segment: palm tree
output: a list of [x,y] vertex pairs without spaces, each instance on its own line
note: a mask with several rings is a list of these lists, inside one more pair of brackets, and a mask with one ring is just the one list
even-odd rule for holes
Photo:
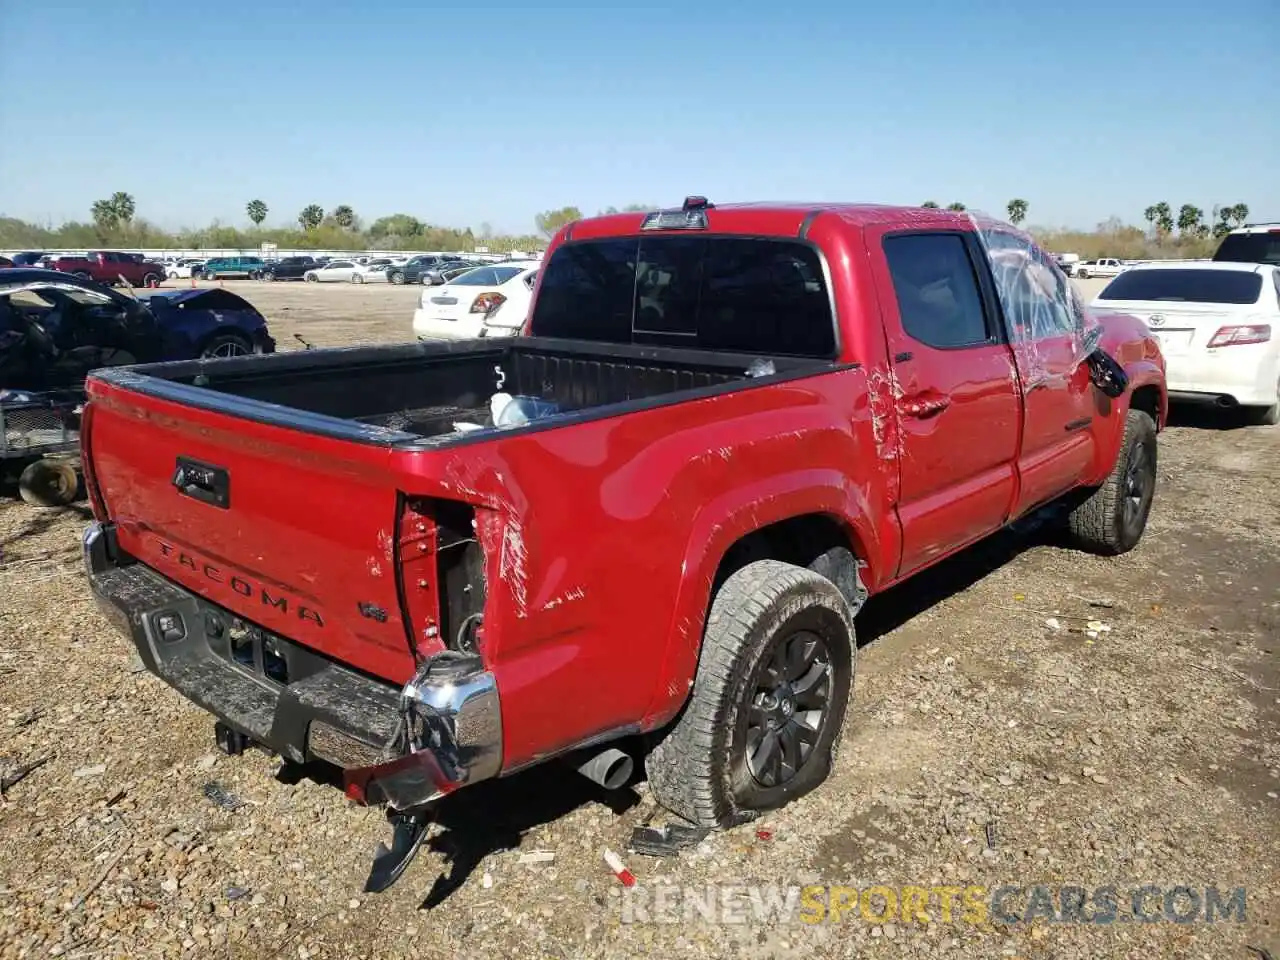
[[1198,229],[1203,218],[1203,210],[1191,204],[1183,204],[1179,210],[1177,224],[1180,235],[1190,237],[1198,235]]
[[1163,238],[1171,234],[1174,228],[1174,221],[1170,205],[1164,201],[1160,201],[1153,206],[1155,217],[1155,225],[1158,237]]
[[91,215],[96,226],[101,230],[113,230],[118,224],[118,215],[110,200],[106,199],[94,201],[91,208]]
[[939,204],[935,201],[931,200],[927,200],[921,204],[921,208],[934,209],[939,209]]
[[960,202],[953,202],[947,205],[947,209],[951,211],[962,212],[966,210],[966,205]]
[[1229,222],[1236,227],[1243,225],[1247,219],[1249,214],[1249,208],[1247,204],[1243,203],[1238,203],[1229,207],[1225,208],[1224,212],[1228,215]]
[[119,191],[112,194],[109,202],[115,213],[116,219],[120,224],[127,225],[133,220],[136,209],[134,198],[127,192]]
[[331,216],[334,222],[343,229],[349,229],[354,225],[355,219],[355,214],[352,208],[348,205],[338,205],[332,212]]
[[1015,225],[1020,225],[1026,218],[1029,205],[1027,201],[1018,197],[1009,201],[1007,205],[1007,212],[1010,222]]
[[298,216],[298,222],[304,230],[311,230],[316,228],[322,223],[324,216],[324,212],[322,207],[316,204],[310,204],[302,210]]
[[255,199],[248,202],[246,209],[248,217],[255,226],[260,226],[267,216],[268,210],[267,204],[263,201],[259,199]]

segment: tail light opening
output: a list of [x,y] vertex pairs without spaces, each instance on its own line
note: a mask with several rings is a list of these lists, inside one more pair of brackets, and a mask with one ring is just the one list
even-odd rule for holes
[[477,296],[470,309],[470,313],[479,313],[483,314],[495,309],[505,303],[506,297],[499,293],[492,292],[481,294]]
[[1209,348],[1237,345],[1265,343],[1271,339],[1271,327],[1265,323],[1255,325],[1233,325],[1220,327],[1207,344]]

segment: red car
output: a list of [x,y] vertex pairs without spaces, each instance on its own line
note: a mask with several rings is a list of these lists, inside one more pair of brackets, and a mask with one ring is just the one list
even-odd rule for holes
[[[96,520],[84,537],[91,588],[152,671],[216,716],[225,750],[256,740],[293,760],[324,759],[343,766],[350,796],[408,812],[398,852],[410,850],[436,797],[559,756],[605,786],[618,786],[642,755],[654,795],[669,809],[704,827],[732,825],[816,787],[827,775],[853,683],[856,615],[864,600],[1053,501],[1065,505],[1070,530],[1084,547],[1113,555],[1134,548],[1143,532],[1155,487],[1157,437],[1167,410],[1162,354],[1136,319],[1092,316],[1051,259],[1014,227],[947,211],[843,204],[716,206],[692,197],[680,209],[586,219],[563,227],[547,252],[524,337],[375,347],[99,371],[90,380],[82,450]],[[396,853],[370,886],[386,885],[404,865]]]
[[148,287],[157,285],[165,279],[166,272],[163,264],[145,259],[142,255],[116,252],[91,251],[84,256],[59,256],[49,259],[48,268],[113,286],[126,281],[134,287]]

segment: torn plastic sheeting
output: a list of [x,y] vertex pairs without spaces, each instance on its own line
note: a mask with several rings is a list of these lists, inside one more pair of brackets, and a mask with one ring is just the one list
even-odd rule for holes
[[968,215],[988,256],[998,298],[1007,322],[1012,343],[1020,365],[1024,392],[1048,376],[1036,343],[1046,338],[1071,335],[1073,347],[1072,364],[1082,363],[1096,348],[1101,331],[1098,320],[1069,281],[1029,235],[1008,224],[979,213]]

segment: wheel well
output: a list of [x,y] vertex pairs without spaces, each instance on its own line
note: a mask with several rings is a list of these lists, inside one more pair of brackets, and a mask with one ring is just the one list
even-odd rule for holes
[[807,514],[776,522],[745,535],[726,551],[717,569],[712,588],[712,597],[728,577],[749,563],[765,559],[772,559],[807,568],[837,548],[845,548],[823,561],[823,573],[834,581],[856,612],[865,598],[858,572],[860,548],[846,527],[833,517],[823,514]]
[[1134,391],[1130,404],[1131,409],[1140,410],[1149,414],[1158,428],[1162,427],[1160,411],[1161,407],[1161,394],[1159,388],[1153,384],[1140,387]]
[[238,340],[252,349],[252,339],[242,331],[238,329],[218,329],[213,331],[200,340],[197,345],[197,351],[202,351],[213,341],[220,338],[233,338]]

